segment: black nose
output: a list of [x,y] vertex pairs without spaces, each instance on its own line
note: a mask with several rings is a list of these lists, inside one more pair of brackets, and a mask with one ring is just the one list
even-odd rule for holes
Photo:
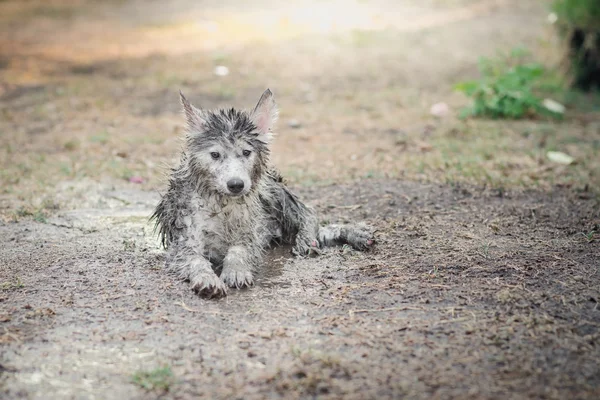
[[235,178],[233,179],[232,179],[227,182],[227,186],[230,192],[236,194],[240,193],[243,189],[244,187],[244,183],[241,179]]

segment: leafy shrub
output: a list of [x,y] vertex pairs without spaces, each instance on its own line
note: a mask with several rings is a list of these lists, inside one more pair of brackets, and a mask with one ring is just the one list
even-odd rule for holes
[[524,62],[528,52],[521,48],[515,48],[507,55],[502,55],[495,59],[481,58],[479,64],[481,79],[459,83],[455,88],[473,99],[473,105],[462,110],[461,117],[478,116],[484,117],[517,119],[539,115],[546,115],[560,118],[561,114],[552,111],[545,107],[542,100],[537,94],[543,85],[542,78],[547,74],[545,69],[540,63]]

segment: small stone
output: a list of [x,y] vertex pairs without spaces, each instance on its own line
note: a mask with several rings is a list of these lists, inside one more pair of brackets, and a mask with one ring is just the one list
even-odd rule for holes
[[449,107],[446,103],[442,102],[435,104],[431,106],[430,110],[430,114],[431,114],[436,117],[442,117],[446,116],[449,112]]
[[288,122],[288,126],[291,128],[296,129],[301,127],[302,126],[300,122],[296,119],[290,119]]
[[144,178],[140,176],[133,176],[129,178],[129,182],[131,183],[142,184],[144,182]]
[[223,77],[228,75],[229,73],[229,68],[225,66],[220,65],[220,66],[215,67],[214,71],[214,75]]

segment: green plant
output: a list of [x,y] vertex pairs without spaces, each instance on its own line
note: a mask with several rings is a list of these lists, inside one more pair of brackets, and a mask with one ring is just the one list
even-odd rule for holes
[[502,55],[494,59],[481,58],[478,66],[482,77],[478,80],[463,82],[456,85],[455,89],[463,92],[474,100],[472,106],[465,108],[461,113],[461,117],[479,116],[484,117],[517,119],[539,115],[558,117],[562,115],[545,107],[538,93],[543,82],[542,78],[546,75],[546,70],[540,63],[526,62],[528,52],[521,48],[515,48],[507,55]]
[[0,290],[14,290],[23,288],[25,286],[19,276],[15,276],[13,280],[14,281],[7,281],[0,284]]
[[169,366],[165,366],[148,371],[139,371],[134,374],[131,381],[144,389],[150,391],[156,390],[161,391],[168,391],[173,382],[174,377],[170,367]]
[[597,240],[598,233],[600,232],[600,227],[597,223],[588,233],[582,232],[580,233],[584,236],[588,243],[592,243],[593,241]]
[[34,214],[33,216],[35,221],[41,223],[47,223],[47,217],[45,213],[41,210],[37,210]]

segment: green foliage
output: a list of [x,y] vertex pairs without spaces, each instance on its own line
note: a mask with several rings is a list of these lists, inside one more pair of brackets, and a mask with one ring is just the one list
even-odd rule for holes
[[568,29],[579,28],[586,30],[600,30],[600,1],[596,0],[555,0],[553,3],[552,8],[557,17],[557,21],[559,25]]
[[23,288],[25,286],[19,276],[15,276],[13,280],[11,281],[7,281],[0,284],[0,290],[7,290],[5,291],[11,290],[15,290]]
[[169,390],[170,387],[173,383],[174,377],[170,367],[169,366],[165,366],[148,371],[139,371],[134,374],[132,378],[132,382],[149,391],[161,391],[165,392]]
[[562,116],[545,108],[537,93],[544,83],[542,79],[547,74],[545,69],[540,63],[524,62],[529,53],[523,48],[514,48],[509,55],[502,55],[493,59],[481,58],[479,64],[481,76],[479,80],[463,82],[456,85],[455,89],[463,92],[474,100],[472,106],[465,108],[461,113],[462,118],[473,116],[500,118],[517,119],[539,115],[546,115],[558,118]]
[[43,211],[39,210],[37,210],[34,214],[33,216],[35,221],[41,223],[47,223],[47,219],[46,215]]

